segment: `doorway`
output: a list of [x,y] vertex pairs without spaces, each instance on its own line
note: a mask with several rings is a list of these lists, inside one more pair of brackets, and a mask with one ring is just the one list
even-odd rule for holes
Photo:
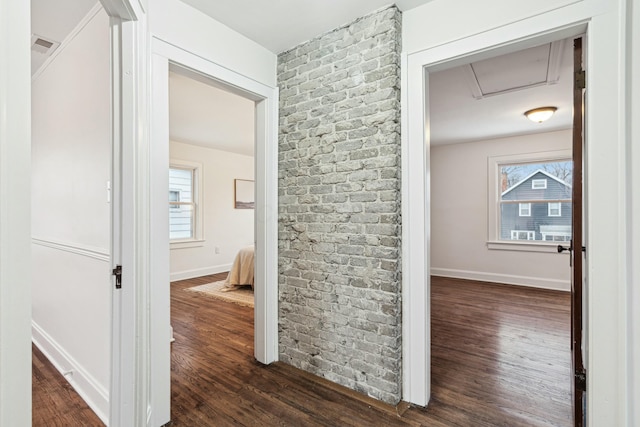
[[[570,266],[566,254],[558,255],[556,245],[571,240],[571,172],[573,61],[572,38],[543,44],[507,54],[475,60],[429,74],[430,140],[428,155],[430,159],[431,307],[433,394],[440,401],[455,394],[455,386],[449,385],[459,381],[478,403],[484,401],[484,415],[493,423],[515,424],[529,417],[544,425],[571,425],[570,328]],[[532,122],[524,114],[526,110],[553,104],[557,109],[555,115],[543,123]],[[548,371],[538,371],[538,363],[543,363]],[[524,407],[517,408],[517,402],[528,401]],[[544,372],[555,372],[545,378]]]
[[480,34],[475,40],[471,49],[467,43],[452,42],[444,48],[440,47],[417,52],[407,58],[406,77],[407,83],[404,87],[404,104],[403,175],[403,322],[404,328],[403,353],[404,379],[403,394],[406,400],[421,405],[427,405],[431,394],[430,353],[429,345],[431,341],[430,328],[431,307],[430,302],[431,249],[430,208],[433,200],[429,190],[431,183],[430,133],[431,123],[428,90],[431,74],[444,69],[497,55],[510,53],[584,33],[585,25],[574,25],[561,30],[551,31],[527,38],[507,39],[497,43]]
[[[213,308],[206,310],[214,299],[250,306],[252,310],[243,310],[236,321],[253,323],[253,302],[255,222],[254,181],[255,163],[255,102],[230,92],[226,86],[202,76],[194,80],[192,72],[172,64],[169,73],[169,215],[171,302],[172,360],[190,358],[216,363],[216,357],[207,349],[216,342],[214,335],[204,331],[224,330],[227,318]],[[202,331],[205,339],[196,345],[198,331]],[[188,307],[187,298],[193,298],[197,306]],[[190,373],[178,373],[187,377]]]
[[168,87],[170,70],[178,69],[193,79],[220,87],[255,103],[255,235],[255,299],[254,356],[259,362],[267,364],[277,360],[277,273],[276,269],[277,241],[277,179],[276,175],[277,161],[277,97],[275,89],[265,86],[172,45],[155,40],[152,61],[152,73],[154,77],[152,84],[151,139],[151,179],[152,233],[150,240],[152,251],[150,270],[151,283],[159,283],[150,293],[151,315],[151,353],[152,357],[151,388],[156,393],[152,396],[154,408],[158,408],[157,419],[160,423],[169,421],[170,395],[170,344],[169,283],[170,279],[169,262],[169,220],[167,206],[168,171],[170,166],[169,143],[169,110]]

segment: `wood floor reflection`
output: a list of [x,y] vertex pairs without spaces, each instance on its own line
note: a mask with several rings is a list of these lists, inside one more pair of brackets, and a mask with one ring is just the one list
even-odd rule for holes
[[[325,383],[280,364],[263,366],[253,359],[253,309],[204,297],[185,288],[223,279],[223,274],[176,282],[171,285],[172,319],[176,340],[172,345],[172,426],[338,426],[535,426],[571,426],[570,371],[570,299],[567,293],[436,277],[432,278],[432,397],[428,408],[411,407],[400,417],[388,407],[370,404],[337,387],[327,387]],[[34,425],[100,425],[92,421],[80,422],[76,412],[86,414],[87,408],[75,407],[53,416],[59,401],[67,399],[68,388],[62,379],[62,389],[40,386],[49,397],[34,399]],[[48,364],[39,357],[34,359],[34,375],[38,375],[35,363]],[[51,397],[61,392],[62,398]]]

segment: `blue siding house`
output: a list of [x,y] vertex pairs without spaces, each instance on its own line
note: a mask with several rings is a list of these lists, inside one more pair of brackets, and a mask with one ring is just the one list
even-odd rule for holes
[[568,241],[571,239],[572,204],[571,205],[572,190],[571,185],[543,170],[539,169],[506,190],[501,194],[500,205],[501,212],[500,233],[500,240]]

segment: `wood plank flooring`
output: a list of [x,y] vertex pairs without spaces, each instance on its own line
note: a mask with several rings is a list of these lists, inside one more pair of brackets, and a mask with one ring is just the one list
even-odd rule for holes
[[[253,309],[223,302],[184,289],[225,278],[225,273],[172,283],[171,289],[172,307],[172,323],[176,340],[172,345],[172,426],[399,426],[555,426],[571,426],[569,295],[564,293],[433,277],[432,292],[432,399],[427,409],[411,407],[400,417],[390,410],[369,404],[336,387],[327,387],[324,383],[281,364],[263,366],[253,359]],[[70,423],[38,425],[94,425]]]
[[104,425],[96,415],[63,377],[40,351],[37,347],[32,346],[32,425],[36,427],[59,427],[80,426],[87,427]]

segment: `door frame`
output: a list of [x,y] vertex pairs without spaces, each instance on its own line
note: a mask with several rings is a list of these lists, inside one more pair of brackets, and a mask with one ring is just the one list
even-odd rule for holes
[[[151,87],[158,70],[168,70],[168,62],[157,68],[153,68],[152,60],[172,61],[200,72],[261,100],[256,105],[256,123],[257,141],[266,141],[256,147],[256,177],[256,238],[266,242],[261,252],[261,244],[256,246],[256,277],[264,277],[264,293],[256,292],[256,323],[255,344],[256,358],[263,363],[270,363],[278,359],[277,310],[277,157],[278,89],[263,84],[175,45],[150,36],[144,0],[102,0],[105,8],[112,17],[112,57],[113,127],[114,149],[114,161],[120,161],[120,181],[111,186],[120,192],[120,220],[119,241],[122,270],[122,289],[113,294],[112,363],[110,401],[110,425],[158,426],[169,421],[170,411],[169,282],[168,263],[162,264],[169,254],[167,227],[162,212],[166,211],[166,186],[161,189],[168,151],[152,142],[154,100]],[[157,282],[167,286],[151,286]]]
[[141,227],[135,225],[145,222],[145,213],[136,202],[140,196],[136,184],[138,176],[141,172],[138,154],[145,141],[140,113],[143,90],[140,86],[145,80],[142,56],[139,51],[145,45],[140,42],[145,31],[146,15],[142,4],[137,0],[99,0],[110,18],[111,58],[111,120],[112,160],[111,195],[111,268],[122,265],[122,289],[115,289],[115,278],[112,279],[111,324],[111,359],[109,401],[109,425],[130,425],[141,426],[150,425],[148,378],[145,348],[141,344],[145,338],[144,301],[140,299],[141,283],[144,283],[143,269],[145,258],[141,248],[136,241],[136,233],[141,233]]
[[403,229],[402,241],[403,263],[403,400],[422,406],[428,405],[431,391],[430,346],[430,234],[428,78],[430,72],[468,62],[471,56],[479,59],[526,48],[542,43],[586,33],[587,83],[591,90],[587,95],[586,145],[585,208],[587,215],[585,236],[590,250],[586,272],[588,279],[585,294],[585,356],[588,375],[587,384],[598,384],[590,388],[587,403],[587,418],[592,423],[618,422],[628,409],[625,397],[628,384],[624,369],[617,369],[620,360],[628,355],[624,335],[611,332],[625,330],[626,316],[620,304],[627,290],[620,268],[626,242],[624,230],[612,220],[611,208],[624,210],[625,198],[611,188],[627,188],[626,180],[630,173],[620,163],[626,144],[619,120],[625,96],[625,86],[617,83],[624,79],[625,70],[620,68],[624,54],[624,41],[613,28],[618,28],[621,12],[615,4],[600,2],[578,2],[574,4],[473,35],[466,35],[452,41],[403,55],[402,88],[402,207]]
[[[152,71],[151,151],[162,150],[162,158],[153,157],[153,166],[160,168],[163,177],[169,166],[168,145],[163,147],[168,141],[168,70],[174,66],[186,70],[192,74],[218,83],[227,90],[245,98],[253,100],[256,104],[255,117],[255,182],[256,186],[255,227],[255,270],[256,282],[262,285],[255,289],[255,343],[254,356],[261,363],[268,364],[278,360],[277,309],[277,208],[278,204],[277,189],[278,88],[267,86],[164,41],[154,38],[152,42]],[[152,194],[156,187],[162,196],[156,207],[166,206],[166,185],[151,181]],[[167,218],[162,221],[163,239],[162,244],[168,246],[168,234],[164,232],[168,223]]]
[[431,281],[430,246],[431,207],[430,194],[430,183],[429,86],[429,73],[486,58],[518,51],[538,45],[575,36],[585,31],[585,23],[580,23],[571,27],[529,37],[522,37],[499,43],[492,39],[479,36],[476,45],[468,46],[468,40],[455,42],[436,48],[405,56],[403,61],[406,72],[403,77],[403,120],[402,163],[403,271],[403,367],[403,400],[423,406],[429,403],[431,383],[430,366],[430,323],[431,319],[430,300]]
[[0,425],[31,425],[32,374],[31,325],[31,202],[28,196],[31,191],[31,72],[29,52],[30,22],[30,6],[28,2],[17,2],[10,0],[0,0],[0,194],[0,325]]
[[168,96],[170,67],[178,67],[197,78],[217,82],[227,90],[256,102],[255,169],[256,200],[255,217],[255,269],[256,283],[254,317],[254,355],[257,361],[268,364],[278,360],[277,299],[277,153],[278,89],[260,83],[162,40],[153,37],[151,47],[150,175],[149,181],[151,222],[149,271],[151,283],[157,284],[149,290],[150,306],[150,340],[152,395],[153,405],[161,421],[169,422],[170,394],[170,292],[168,216],[166,194],[168,186],[169,154],[169,101]]

